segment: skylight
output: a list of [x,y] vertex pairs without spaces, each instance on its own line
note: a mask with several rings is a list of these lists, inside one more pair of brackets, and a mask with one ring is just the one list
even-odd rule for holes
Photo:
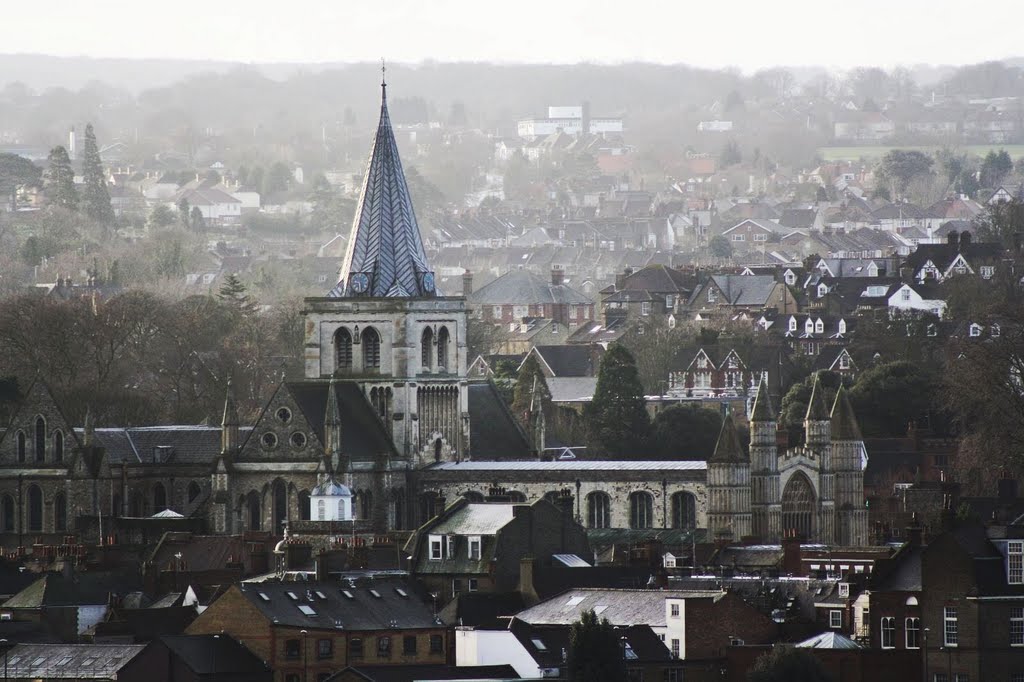
[[354,599],[354,595],[348,590],[342,590],[343,595],[347,598],[350,599]]
[[546,651],[547,648],[543,641],[537,638],[533,638],[531,641],[538,651]]
[[55,665],[61,666],[65,665],[70,662],[73,658],[72,656],[64,656],[56,661]]
[[585,596],[573,596],[567,601],[566,606],[572,607],[581,604],[585,600]]
[[298,596],[293,592],[290,591],[286,593],[289,598],[294,601],[298,601]]
[[321,591],[315,591],[315,594],[319,600],[326,600],[327,598],[325,594]]
[[375,597],[376,598],[381,598],[381,594],[376,590],[374,589],[370,589],[369,591],[371,595]]
[[594,611],[595,615],[598,615],[604,612],[608,607],[607,605],[599,605],[594,607],[593,611]]
[[407,598],[408,596],[407,592],[403,589],[401,588],[395,588],[395,591],[400,597]]
[[312,617],[317,615],[314,609],[308,605],[304,604],[299,604],[298,608],[302,613],[308,616]]
[[259,596],[263,601],[268,602],[270,601],[270,597],[267,594],[263,592],[259,592]]

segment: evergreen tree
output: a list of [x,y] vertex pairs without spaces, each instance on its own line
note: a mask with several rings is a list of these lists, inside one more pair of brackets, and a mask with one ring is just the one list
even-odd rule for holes
[[178,210],[179,220],[183,229],[190,230],[191,226],[190,222],[191,214],[190,205],[187,199],[183,197],[178,203]]
[[90,218],[109,225],[115,220],[103,166],[92,125],[90,122],[86,127],[83,148],[83,187],[82,198],[85,212]]
[[235,274],[228,274],[218,293],[218,299],[222,302],[233,306],[243,313],[250,313],[255,311],[256,305],[252,298],[249,296],[247,288]]
[[172,225],[175,221],[175,217],[173,211],[165,204],[157,204],[153,209],[149,217],[148,221],[150,228],[163,228]]
[[45,174],[46,183],[45,193],[51,204],[73,211],[77,211],[79,200],[78,193],[74,183],[74,171],[68,154],[64,146],[56,146],[50,152],[48,158],[48,167]]
[[582,613],[580,620],[571,626],[566,679],[570,682],[619,682],[626,679],[623,649],[615,630],[606,618],[599,621],[593,609]]
[[196,232],[204,232],[206,226],[204,217],[201,210],[197,205],[191,208],[190,217],[191,229]]
[[771,652],[765,653],[758,658],[747,676],[748,682],[829,682],[833,679],[824,668],[820,660],[807,650],[785,647],[774,647]]
[[634,358],[622,344],[615,344],[610,347],[601,360],[595,393],[592,401],[585,407],[584,414],[588,435],[588,449],[591,453],[619,458],[626,457],[637,457],[647,445],[650,427],[642,385]]

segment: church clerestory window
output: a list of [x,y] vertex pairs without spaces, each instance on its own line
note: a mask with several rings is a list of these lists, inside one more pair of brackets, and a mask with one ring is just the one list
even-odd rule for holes
[[353,352],[352,348],[353,344],[352,334],[347,329],[343,327],[335,333],[336,368],[341,371],[348,371],[352,369]]

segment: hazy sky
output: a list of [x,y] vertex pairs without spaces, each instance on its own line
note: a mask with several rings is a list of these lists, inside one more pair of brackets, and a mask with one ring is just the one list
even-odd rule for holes
[[958,0],[863,0],[847,3],[818,0],[532,0],[259,0],[175,0],[169,4],[116,0],[51,0],[6,3],[0,19],[0,52],[107,57],[153,57],[265,62],[367,61],[384,57],[395,62],[449,61],[559,62],[640,60],[714,67],[736,66],[747,72],[769,65],[820,65],[838,67],[927,63],[960,64],[1022,55],[1019,27],[1024,19],[1024,0],[996,0],[975,4]]

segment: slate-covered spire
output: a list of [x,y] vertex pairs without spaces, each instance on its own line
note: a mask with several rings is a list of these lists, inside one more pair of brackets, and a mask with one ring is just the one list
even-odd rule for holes
[[430,271],[389,117],[386,99],[386,82],[382,82],[382,101],[379,125],[371,150],[344,262],[342,266],[338,283],[328,295],[332,297],[431,297],[435,295],[434,274]]
[[821,384],[820,373],[815,375],[811,396],[808,405],[805,421],[827,421],[830,419],[828,409],[825,398],[824,388]]
[[844,387],[840,385],[831,413],[831,433],[834,440],[859,441],[863,439],[859,426],[847,393]]
[[749,459],[743,449],[733,416],[730,412],[725,418],[713,455],[708,461],[719,463],[748,463]]
[[777,420],[773,409],[766,380],[762,374],[759,384],[757,393],[750,417],[750,422],[773,422]]

